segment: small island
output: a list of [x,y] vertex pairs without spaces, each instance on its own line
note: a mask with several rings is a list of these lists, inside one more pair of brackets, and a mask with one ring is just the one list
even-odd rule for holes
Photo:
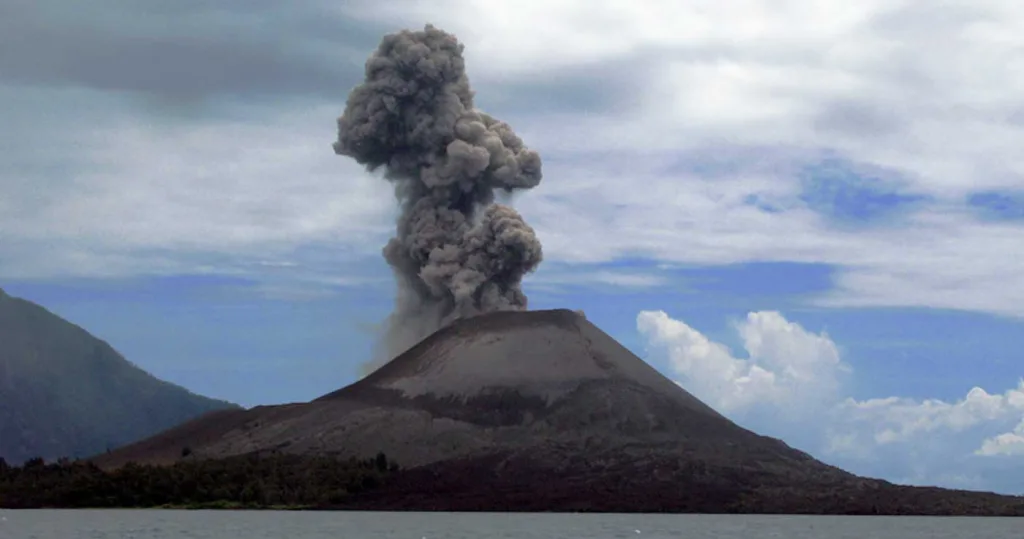
[[82,460],[45,462],[39,458],[0,469],[0,507],[68,507],[279,508],[397,511],[588,512],[1024,516],[1024,497],[903,485],[856,475],[822,462],[778,440],[742,428],[669,380],[579,314],[563,310],[490,313],[452,322],[361,380],[309,402],[214,411],[150,437]]

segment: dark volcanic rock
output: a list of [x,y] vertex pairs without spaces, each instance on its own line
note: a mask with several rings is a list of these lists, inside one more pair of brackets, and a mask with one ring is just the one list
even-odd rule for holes
[[882,481],[860,478],[816,460],[778,440],[757,435],[731,422],[673,383],[578,314],[567,310],[495,313],[461,320],[439,331],[362,380],[309,403],[227,412],[201,419],[96,459],[101,466],[117,466],[131,460],[143,462],[174,462],[186,446],[199,458],[272,451],[370,456],[382,451],[406,468],[379,491],[361,498],[356,505],[366,509],[768,512],[891,513],[1024,513],[1020,498],[894,486]]

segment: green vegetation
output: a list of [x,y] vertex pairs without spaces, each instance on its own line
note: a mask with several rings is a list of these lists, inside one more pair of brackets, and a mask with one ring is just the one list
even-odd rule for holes
[[51,460],[63,456],[87,458],[155,434],[210,411],[237,407],[232,404],[199,396],[181,387],[159,380],[128,361],[108,344],[37,304],[9,296],[0,289],[0,456],[14,464],[38,455]]
[[285,454],[239,456],[213,460],[183,460],[168,466],[140,465],[132,463],[111,471],[104,471],[90,462],[62,460],[47,464],[40,458],[31,459],[21,466],[11,467],[0,458],[0,508],[153,508],[226,509],[259,508],[292,509],[343,506],[350,496],[378,487],[388,474],[398,470],[398,465],[381,453],[370,459],[343,459],[327,456],[305,456]]

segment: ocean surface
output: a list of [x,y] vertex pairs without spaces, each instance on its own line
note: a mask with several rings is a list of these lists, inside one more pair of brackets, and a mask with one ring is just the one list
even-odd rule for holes
[[270,539],[321,539],[554,539],[655,538],[719,539],[777,538],[788,539],[832,538],[857,539],[963,539],[1015,539],[1024,537],[1024,518],[861,517],[673,515],[521,514],[470,513],[384,513],[127,510],[66,510],[0,511],[0,539]]

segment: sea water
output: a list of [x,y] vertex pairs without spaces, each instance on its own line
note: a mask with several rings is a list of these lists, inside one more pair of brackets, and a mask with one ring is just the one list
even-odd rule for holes
[[321,512],[122,510],[62,510],[0,511],[0,539],[307,539],[593,539],[616,538],[658,539],[662,538],[717,539],[777,538],[784,539],[903,539],[1024,538],[1024,519],[1002,518],[796,516],[694,515],[423,513]]

